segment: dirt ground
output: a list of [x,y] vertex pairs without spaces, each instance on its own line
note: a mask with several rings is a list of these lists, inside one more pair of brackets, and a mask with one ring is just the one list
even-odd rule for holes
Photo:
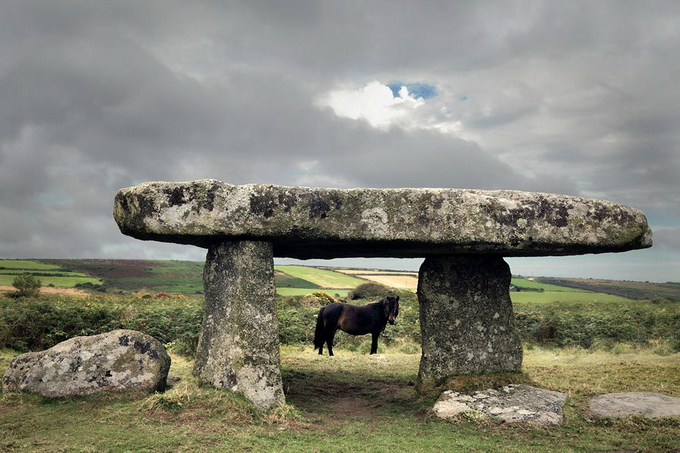
[[[46,294],[60,294],[72,296],[80,296],[84,297],[89,295],[89,293],[85,291],[78,289],[72,288],[50,287],[41,287],[40,292]],[[12,286],[0,286],[0,292],[13,292],[17,290]]]

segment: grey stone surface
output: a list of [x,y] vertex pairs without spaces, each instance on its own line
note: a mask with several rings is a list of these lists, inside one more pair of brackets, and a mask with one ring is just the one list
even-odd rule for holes
[[450,390],[443,392],[433,409],[434,415],[446,419],[467,412],[473,412],[485,416],[498,418],[509,423],[519,422],[541,424],[561,424],[563,420],[562,409],[567,397],[564,393],[546,390],[524,385],[510,385],[498,390],[494,389],[467,394],[455,392]]
[[422,345],[422,354],[418,379],[420,388],[441,385],[448,377],[459,374],[486,373],[504,371],[518,371],[521,367],[523,352],[520,338],[515,325],[513,311],[509,293],[511,274],[509,267],[502,257],[490,255],[463,255],[458,256],[426,258],[420,269],[417,295],[420,305],[420,318]]
[[213,180],[201,180],[189,182],[150,182],[120,190],[115,198],[114,217],[123,233],[140,239],[192,244],[207,248],[217,239],[252,239],[273,242],[275,256],[303,258],[368,257],[417,257],[471,253],[490,253],[507,256],[563,255],[623,251],[651,246],[651,232],[642,211],[611,202],[543,193],[449,189],[323,189],[266,185],[250,185],[236,186]]
[[657,393],[641,392],[632,392],[628,393],[615,393],[602,395],[595,397],[590,400],[590,409],[596,415],[602,417],[609,417],[620,418],[632,415],[642,415],[652,418],[668,416],[680,416],[680,399]]
[[253,241],[226,241],[214,245],[209,249],[204,270],[205,308],[201,335],[197,351],[194,372],[201,383],[242,393],[260,408],[267,409],[284,402],[280,366],[276,296],[274,277],[272,248],[270,243]]
[[118,330],[98,335],[75,337],[56,345],[48,350],[23,354],[13,359],[3,377],[3,391],[36,393],[48,397],[65,397],[86,395],[101,391],[131,391],[136,390],[161,391],[165,389],[171,360],[162,344],[151,336],[133,330]]

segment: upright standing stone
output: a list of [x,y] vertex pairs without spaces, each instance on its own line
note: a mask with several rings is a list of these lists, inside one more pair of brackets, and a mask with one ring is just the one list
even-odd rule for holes
[[284,402],[280,366],[276,301],[273,266],[273,252],[271,243],[262,241],[225,241],[216,243],[209,248],[204,271],[205,311],[195,364],[194,373],[201,383],[232,390],[241,393],[261,408],[267,409]]
[[523,352],[520,338],[515,326],[509,291],[511,276],[509,267],[500,255],[460,255],[459,256],[427,257],[420,268],[418,290],[422,343],[422,354],[419,375],[419,387],[424,388],[443,383],[448,377],[458,374],[470,374],[520,370]]

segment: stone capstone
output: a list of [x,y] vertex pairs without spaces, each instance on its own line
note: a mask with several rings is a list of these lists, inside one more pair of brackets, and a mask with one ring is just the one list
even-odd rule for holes
[[114,217],[123,233],[139,239],[191,244],[207,248],[217,240],[259,240],[273,243],[275,256],[299,258],[376,257],[415,257],[487,253],[505,256],[531,256],[618,252],[652,246],[651,233],[644,214],[636,209],[607,201],[544,193],[450,189],[325,189],[252,184],[239,186],[212,180],[199,180],[190,182],[150,182],[119,190],[115,198]]
[[615,393],[602,395],[595,397],[590,400],[590,409],[596,416],[603,417],[623,418],[632,415],[641,415],[652,418],[670,416],[680,416],[680,399],[657,393],[639,392],[631,392],[629,393]]
[[564,393],[546,390],[524,385],[511,385],[498,389],[475,392],[471,394],[455,392],[450,390],[444,391],[434,406],[433,411],[435,415],[441,418],[450,418],[462,413],[471,412],[485,416],[497,418],[509,423],[518,422],[541,424],[561,424],[563,419],[562,409],[567,397]]
[[3,391],[36,393],[46,397],[66,397],[87,395],[102,391],[161,391],[165,389],[171,360],[163,345],[151,336],[132,330],[117,330],[99,335],[75,337],[60,343],[47,350],[19,355],[13,359],[3,377]]

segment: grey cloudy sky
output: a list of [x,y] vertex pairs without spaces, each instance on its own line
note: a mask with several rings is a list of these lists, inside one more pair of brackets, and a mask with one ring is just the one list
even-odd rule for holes
[[[205,251],[187,246],[142,242],[120,235],[110,212],[117,189],[151,180],[186,180],[213,178],[232,183],[266,183],[334,187],[444,187],[544,191],[606,199],[638,207],[646,213],[655,234],[653,249],[617,254],[510,260],[513,273],[663,281],[680,279],[680,1],[502,1],[370,1],[238,1],[0,1],[0,258],[29,257],[203,259]],[[391,261],[396,266],[417,267],[417,262]]]

